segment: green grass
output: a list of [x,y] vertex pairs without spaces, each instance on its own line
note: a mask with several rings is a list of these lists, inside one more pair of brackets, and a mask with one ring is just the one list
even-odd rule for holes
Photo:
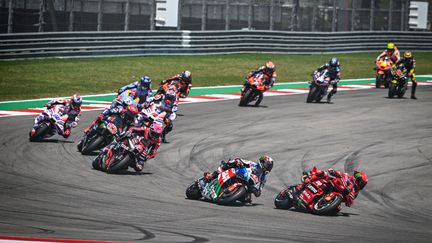
[[[194,87],[207,86],[241,84],[245,74],[263,64],[268,60],[272,60],[276,64],[278,75],[277,82],[305,81],[310,79],[310,75],[312,71],[333,56],[337,56],[342,64],[342,79],[373,77],[374,60],[378,53],[361,53],[357,54],[319,55],[251,54],[192,56],[158,56],[103,58],[71,59],[40,59],[30,60],[0,61],[0,100],[9,100],[64,96],[68,96],[74,93],[87,94],[107,93],[114,92],[120,87],[138,79],[143,74],[149,75],[153,80],[153,88],[157,88],[157,84],[162,80],[187,69],[191,71],[193,76],[193,83]],[[417,61],[416,74],[430,74],[432,69],[432,53],[414,53]]]

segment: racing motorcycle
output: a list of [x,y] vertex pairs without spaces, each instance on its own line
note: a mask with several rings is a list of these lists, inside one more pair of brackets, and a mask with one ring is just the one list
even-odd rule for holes
[[392,98],[396,95],[400,98],[402,98],[407,90],[408,82],[406,75],[406,70],[397,69],[394,74],[393,78],[390,83],[389,85],[388,92],[388,98]]
[[306,102],[311,103],[315,100],[318,104],[327,93],[331,80],[328,70],[324,70],[320,72],[316,72],[312,75],[313,80],[311,83],[310,81],[309,91]]
[[54,105],[50,108],[46,107],[42,113],[43,117],[43,120],[38,122],[38,118],[35,118],[35,124],[39,123],[34,133],[30,132],[29,135],[29,140],[33,142],[35,141],[39,141],[45,138],[51,137],[57,133],[64,131],[64,126],[68,126],[67,121],[69,116],[61,114],[65,107],[62,105]]
[[92,165],[94,169],[95,169],[104,171],[108,173],[116,173],[125,170],[127,170],[129,166],[134,167],[138,159],[145,161],[149,160],[148,159],[148,155],[152,148],[150,143],[144,137],[124,132],[119,136],[117,141],[113,142],[107,152],[103,152],[97,157],[100,159],[94,159]]
[[129,127],[132,122],[134,117],[138,114],[138,108],[133,104],[126,107],[125,111],[113,115],[104,120],[102,120],[95,124],[83,138],[77,146],[78,149],[83,155],[90,154],[92,151],[100,149],[104,147],[109,144],[116,139],[116,135],[119,135],[122,131],[126,131]]
[[254,105],[258,107],[263,98],[263,93],[270,88],[264,83],[269,80],[269,76],[266,75],[262,73],[257,73],[249,78],[247,81],[248,81],[248,85],[245,85],[242,87],[240,101],[239,106],[246,106],[250,103],[254,101],[256,101]]
[[384,87],[387,88],[389,87],[389,83],[392,78],[392,73],[393,63],[389,57],[384,57],[379,60],[376,64],[376,80],[375,84],[376,88],[380,88],[384,83]]
[[208,201],[214,202],[218,204],[225,205],[234,204],[236,201],[245,202],[245,198],[249,190],[248,181],[251,180],[255,180],[251,168],[243,167],[239,167],[235,168],[231,168],[220,173],[219,173],[218,177],[208,182],[205,181],[203,177],[197,180],[189,186],[186,190],[186,198],[196,200],[203,198]]
[[307,184],[302,190],[298,191],[296,190],[296,186],[291,186],[281,191],[276,197],[274,203],[277,209],[289,209],[293,207],[298,210],[320,215],[337,213],[340,209],[340,205],[343,201],[343,191],[347,185],[341,178],[334,178],[330,179],[320,179]]

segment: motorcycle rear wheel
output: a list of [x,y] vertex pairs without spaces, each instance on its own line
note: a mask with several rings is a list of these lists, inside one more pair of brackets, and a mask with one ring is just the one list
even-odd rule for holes
[[[244,197],[246,196],[246,191],[247,193],[245,186],[240,186],[242,187],[238,187],[231,192],[224,194],[219,198],[216,201],[217,204],[223,205],[227,205],[232,204]],[[226,190],[229,188],[226,188],[222,190]]]
[[340,196],[336,196],[332,197],[330,201],[328,203],[325,199],[325,196],[323,196],[316,201],[313,206],[312,212],[315,214],[323,215],[328,214],[337,213],[339,205],[342,203],[342,199]]

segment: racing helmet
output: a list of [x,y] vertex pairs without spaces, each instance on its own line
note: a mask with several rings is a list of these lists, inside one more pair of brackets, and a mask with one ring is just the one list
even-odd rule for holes
[[153,123],[150,128],[150,130],[148,134],[149,134],[150,139],[155,140],[157,140],[161,135],[163,131],[162,127],[161,126],[161,125],[154,123]]
[[274,72],[275,68],[275,66],[273,62],[271,61],[267,61],[265,65],[265,71],[268,72]]
[[74,94],[71,98],[71,102],[72,106],[77,108],[81,106],[82,104],[82,99],[80,95]]
[[331,67],[335,67],[333,68],[339,67],[340,64],[339,63],[338,59],[336,57],[332,57],[329,61],[329,66]]
[[355,170],[353,176],[354,174],[355,183],[357,187],[361,190],[365,187],[368,181],[368,176],[362,171]]
[[132,104],[127,106],[125,112],[124,111],[125,116],[125,120],[129,121],[133,121],[135,117],[135,116],[139,114],[139,110],[137,106],[134,104]]
[[411,52],[412,51],[405,51],[403,55],[405,59],[411,59],[413,56]]
[[387,51],[389,52],[393,52],[395,47],[395,44],[391,42],[387,43]]
[[146,88],[146,89],[150,88],[151,84],[151,82],[152,82],[150,77],[145,75],[143,75],[140,80],[139,83],[142,88]]
[[182,80],[187,83],[192,83],[192,76],[190,71],[186,70],[182,72],[181,75],[180,74]]
[[270,156],[264,155],[259,158],[259,162],[264,173],[267,174],[272,170],[274,161]]
[[168,90],[166,93],[165,98],[166,102],[170,104],[174,103],[176,99],[176,92],[173,90]]

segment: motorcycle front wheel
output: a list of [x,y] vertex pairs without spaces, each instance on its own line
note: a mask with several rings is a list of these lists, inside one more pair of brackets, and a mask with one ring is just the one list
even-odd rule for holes
[[245,92],[240,101],[239,106],[245,106],[250,102],[251,98],[251,97],[253,94],[253,90],[249,88],[245,91]]
[[92,151],[96,150],[104,146],[100,146],[103,145],[103,138],[97,134],[95,134],[95,135],[88,140],[87,140],[85,144],[84,143],[81,150],[81,154],[85,155],[89,155]]
[[279,193],[276,197],[274,201],[274,204],[276,208],[281,209],[288,209],[292,207],[293,205],[293,203],[288,194],[288,190],[290,189],[285,189],[280,192]]
[[198,184],[198,182],[196,181],[190,185],[186,190],[186,196],[188,199],[197,200],[200,198],[201,198],[201,193]]
[[32,137],[30,132],[29,136],[29,140],[32,142],[37,141],[43,138],[43,137],[49,130],[49,125],[45,123],[42,123],[36,130],[34,135]]
[[342,202],[342,198],[339,196],[334,196],[328,201],[326,200],[326,196],[324,196],[320,198],[314,203],[313,208],[312,210],[314,214],[324,215],[338,212],[338,208],[339,206]]
[[[216,203],[222,205],[227,205],[232,204],[244,197],[246,196],[246,192],[247,192],[245,187],[243,184],[243,186],[235,188],[233,191],[225,193],[225,192],[217,199]],[[228,190],[228,188],[225,188],[224,191]]]
[[108,173],[115,173],[127,169],[129,164],[132,159],[129,153],[126,153],[119,156],[113,155],[111,163],[108,166],[106,163],[107,156],[104,157],[106,158],[102,161],[101,166],[102,164],[102,170],[107,172]]

